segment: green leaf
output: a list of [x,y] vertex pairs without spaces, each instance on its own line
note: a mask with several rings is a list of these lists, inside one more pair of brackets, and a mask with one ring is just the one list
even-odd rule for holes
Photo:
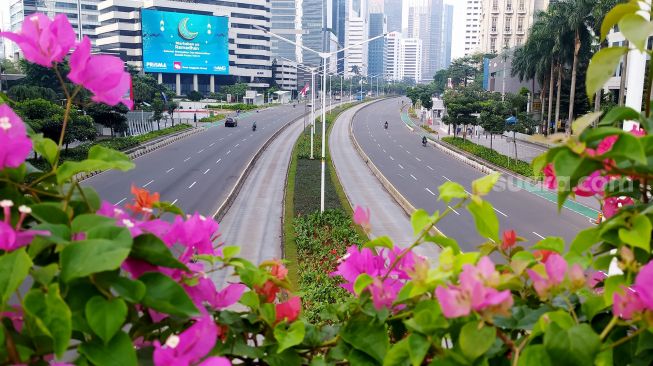
[[158,272],[148,272],[139,277],[139,281],[143,282],[146,287],[146,293],[142,300],[142,304],[157,311],[175,316],[184,317],[190,317],[199,315],[199,311],[181,286],[170,278]]
[[476,195],[483,196],[489,193],[492,189],[500,177],[500,173],[492,173],[494,174],[487,175],[478,179],[474,180],[472,183],[472,193]]
[[592,228],[585,229],[579,232],[572,242],[570,246],[570,251],[578,253],[583,253],[590,249],[594,244],[598,243],[599,239],[599,235],[597,229],[594,227],[590,227]]
[[146,290],[145,285],[141,282],[137,280],[131,280],[127,278],[118,276],[111,281],[110,286],[117,294],[126,300],[132,303],[137,303],[141,301],[145,294]]
[[54,224],[58,224],[69,225],[69,220],[67,215],[60,207],[59,209],[59,204],[53,203],[41,203],[30,206],[32,211],[31,215],[36,218],[40,221],[46,223]]
[[470,361],[474,361],[488,351],[496,339],[496,328],[484,325],[480,327],[478,322],[473,321],[464,325],[461,330],[459,338],[459,345],[464,356]]
[[80,352],[96,366],[136,366],[138,362],[135,349],[128,335],[121,330],[112,338],[108,344],[104,344],[100,342],[91,342],[83,343],[80,347]]
[[623,4],[618,4],[607,13],[603,20],[601,27],[601,34],[600,41],[603,42],[606,38],[611,29],[618,24],[622,17],[628,14],[633,14],[639,10],[639,7],[636,3],[630,2]]
[[[577,119],[572,122],[572,130],[575,135],[580,135],[586,128],[599,119],[603,112],[591,112],[584,115]],[[594,93],[590,94],[590,98]],[[602,83],[601,87],[604,85]],[[611,71],[614,72],[614,70]],[[589,86],[588,89],[589,91]]]
[[594,365],[594,360],[599,352],[601,344],[599,337],[588,324],[575,325],[567,330],[563,329],[555,323],[552,323],[544,336],[544,345],[553,363],[560,366],[590,366]]
[[636,137],[628,133],[619,136],[616,142],[613,146],[611,150],[604,154],[604,157],[631,160],[643,164],[647,164],[647,158],[640,140]]
[[408,349],[411,362],[412,366],[417,366],[421,365],[430,347],[430,344],[427,338],[419,334],[412,333],[408,337],[408,343],[409,347]]
[[422,334],[428,336],[434,335],[439,329],[446,329],[449,325],[448,321],[443,316],[440,308],[435,300],[424,300],[419,302],[414,310],[414,316],[411,318],[404,321],[404,323],[408,329]]
[[163,241],[153,234],[143,234],[135,238],[131,251],[130,256],[134,258],[139,259],[154,265],[185,270],[188,271],[187,267],[173,256],[170,250],[163,242]]
[[38,134],[31,137],[33,144],[33,149],[39,154],[44,157],[47,162],[52,166],[53,166],[57,155],[58,147],[56,143],[52,140],[48,138],[44,138],[42,134]]
[[84,277],[90,274],[118,269],[122,263],[128,256],[132,245],[131,241],[127,242],[121,240],[115,241],[104,239],[86,239],[88,240],[76,241],[66,246],[62,251],[60,255],[61,273],[61,277],[64,282],[68,282],[75,278]]
[[381,247],[391,249],[394,247],[391,239],[387,236],[379,236],[367,242],[362,246],[365,248],[370,248],[372,249],[377,247]]
[[72,314],[67,304],[61,297],[58,284],[54,283],[49,286],[46,294],[40,289],[33,289],[28,292],[23,301],[23,307],[30,322],[34,323],[38,329],[53,340],[53,349],[55,354],[59,357],[63,356],[69,344],[72,333]]
[[638,247],[644,249],[647,253],[650,252],[650,247],[651,233],[653,230],[653,226],[646,215],[637,215],[632,218],[630,223],[631,225],[630,229],[620,228],[618,231],[619,238],[625,243],[629,244],[633,247]]
[[564,239],[559,237],[547,237],[539,242],[535,245],[534,245],[532,249],[538,250],[549,250],[561,254],[564,252],[565,247],[564,243]]
[[222,257],[225,259],[229,259],[234,257],[240,254],[241,248],[238,246],[225,246],[223,247],[222,248]]
[[32,267],[32,275],[35,281],[36,281],[42,285],[47,286],[50,284],[58,272],[59,268],[57,263],[50,263],[49,265],[42,267]]
[[257,294],[253,291],[246,291],[241,297],[239,301],[242,304],[253,309],[258,309],[260,305],[260,300],[258,294]]
[[638,14],[634,13],[623,15],[619,23],[619,28],[623,35],[641,52],[646,52],[647,42],[648,38],[653,32],[653,24]]
[[410,363],[410,347],[408,342],[408,338],[404,338],[398,342],[393,345],[388,351],[385,358],[383,360],[383,366],[408,366]]
[[482,236],[495,241],[495,242],[499,242],[499,222],[492,206],[488,201],[482,201],[480,204],[472,200],[467,207],[473,217],[478,233]]
[[526,347],[521,354],[519,359],[518,366],[553,366],[553,364],[547,353],[547,352],[543,345],[538,344]]
[[422,209],[417,209],[411,216],[411,224],[413,228],[414,235],[417,235],[423,231],[427,226],[431,224],[431,217],[426,211]]
[[389,347],[389,339],[387,330],[384,324],[374,318],[360,314],[351,318],[342,328],[340,334],[343,340],[348,344],[357,350],[368,355],[379,363],[382,363]]
[[286,324],[282,323],[277,325],[274,329],[274,336],[277,341],[279,345],[276,353],[280,353],[285,350],[301,343],[304,338],[305,334],[305,326],[303,322],[299,321],[294,321],[286,330]]
[[594,316],[606,309],[606,305],[603,296],[600,296],[591,294],[586,297],[581,307],[583,312],[590,322]]
[[623,275],[615,275],[607,277],[604,282],[604,290],[603,297],[607,307],[613,304],[613,295],[615,291],[621,291],[621,286],[627,286],[626,280]]
[[547,159],[547,155],[546,153],[538,156],[533,159],[531,163],[533,171],[536,177],[538,177],[542,175],[542,171],[544,168],[548,163]]
[[121,298],[116,298],[108,300],[100,296],[95,296],[86,303],[85,310],[85,314],[88,324],[95,334],[99,336],[106,344],[122,326],[126,319],[128,310],[125,302]]
[[25,248],[21,248],[12,252],[6,253],[0,256],[0,307],[3,307],[11,297],[16,290],[23,282],[27,276],[32,265],[32,261],[25,251]]
[[[628,47],[608,47],[602,49],[595,54],[590,61],[587,71],[586,86],[586,91],[590,100],[592,100],[597,92],[602,89],[607,81],[613,76],[615,71],[621,60],[621,57],[628,52]],[[575,133],[579,134],[581,132],[574,129]]]
[[356,279],[354,286],[354,290],[356,294],[356,295],[360,295],[369,285],[373,283],[374,279],[366,273],[361,273]]
[[132,169],[135,165],[126,154],[99,145],[95,145],[89,149],[89,155],[87,160],[79,161],[66,161],[57,169],[57,180],[60,184],[66,181],[76,174],[82,172],[104,171],[105,170],[115,169],[125,171]]
[[454,198],[462,199],[467,197],[467,193],[464,187],[458,183],[449,181],[448,181],[438,187],[439,195],[438,199],[446,202],[447,203],[451,202]]
[[604,126],[615,127],[615,123],[627,120],[640,120],[640,113],[632,108],[624,106],[615,106],[603,117],[599,124],[602,128]]
[[461,252],[460,248],[456,240],[452,238],[442,235],[438,235],[432,236],[429,235],[425,236],[425,241],[434,243],[438,245],[443,248],[448,248],[448,247],[452,248],[455,255]]
[[91,229],[103,226],[111,226],[115,225],[115,219],[109,217],[96,215],[97,214],[83,214],[75,217],[72,222],[71,225],[72,232],[77,233],[85,232]]

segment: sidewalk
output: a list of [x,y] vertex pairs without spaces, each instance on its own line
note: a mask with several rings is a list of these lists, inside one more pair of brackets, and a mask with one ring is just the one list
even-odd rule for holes
[[[359,205],[370,209],[371,215],[372,238],[383,236],[387,236],[391,238],[394,244],[404,248],[414,241],[410,220],[406,213],[373,174],[354,147],[350,135],[350,124],[355,112],[370,104],[365,104],[351,108],[340,115],[334,124],[329,141],[330,154],[338,176],[349,201],[354,206]],[[436,258],[439,252],[429,245],[415,249],[419,254],[432,258]]]

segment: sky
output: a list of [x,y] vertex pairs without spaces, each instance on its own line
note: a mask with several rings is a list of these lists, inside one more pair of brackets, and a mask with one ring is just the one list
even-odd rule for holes
[[[454,22],[452,46],[452,60],[463,56],[464,50],[464,34],[465,4],[465,0],[445,0],[446,4],[454,5]],[[9,1],[5,0],[0,0],[0,13],[1,17],[0,22],[0,27],[3,30],[7,30],[9,23]],[[404,0],[404,14],[408,14],[407,7],[410,0]],[[380,2],[383,0],[371,0]]]

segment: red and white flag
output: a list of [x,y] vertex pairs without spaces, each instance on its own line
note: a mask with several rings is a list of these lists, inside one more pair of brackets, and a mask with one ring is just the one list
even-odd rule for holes
[[309,85],[310,84],[306,83],[302,90],[299,92],[304,96],[306,96],[306,93],[310,90]]

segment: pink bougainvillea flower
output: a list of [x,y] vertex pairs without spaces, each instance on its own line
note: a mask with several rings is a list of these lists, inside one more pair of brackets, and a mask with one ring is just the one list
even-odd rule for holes
[[444,316],[448,318],[455,318],[469,315],[471,312],[471,298],[459,288],[454,286],[445,287],[440,286],[435,289],[435,294],[442,310]]
[[221,290],[217,292],[214,299],[210,304],[216,309],[224,309],[238,302],[247,288],[247,286],[240,284],[229,284],[228,286]]
[[366,231],[371,230],[371,226],[370,221],[371,215],[369,207],[364,209],[360,206],[356,206],[354,212],[353,221],[357,224],[361,226]]
[[598,144],[596,149],[588,148],[587,147],[586,151],[588,155],[593,157],[602,155],[610,151],[614,145],[617,141],[619,136],[617,135],[611,135],[607,136]]
[[612,217],[618,212],[621,207],[629,205],[633,205],[634,203],[633,199],[629,197],[607,197],[604,201],[603,210],[603,214],[606,219]]
[[639,293],[630,288],[621,287],[621,291],[615,291],[613,295],[613,308],[614,314],[626,320],[633,319],[633,315],[643,312],[646,308],[646,306],[642,300]]
[[583,268],[578,264],[574,264],[569,268],[568,275],[571,282],[572,288],[579,289],[585,287],[587,280]]
[[340,276],[344,278],[346,282],[340,285],[351,293],[354,293],[353,285],[360,274],[365,273],[373,277],[384,275],[385,265],[385,261],[383,257],[374,253],[370,248],[363,248],[359,251],[358,247],[354,245],[348,248],[347,253],[345,257],[338,266],[336,271],[332,272],[330,276]]
[[35,13],[25,18],[20,31],[16,33],[8,32],[0,32],[0,36],[4,37],[14,42],[21,48],[24,58],[29,61],[45,67],[51,67],[54,62],[61,62],[68,53],[75,42],[76,38],[76,34],[66,16],[62,14],[56,15],[52,21],[46,15],[39,13]]
[[227,358],[223,357],[210,357],[197,365],[200,366],[232,366],[231,362]]
[[0,249],[8,252],[13,251],[29,244],[36,235],[45,236],[51,235],[48,231],[38,230],[25,230],[21,228],[22,224],[27,216],[32,210],[26,206],[20,206],[18,210],[20,214],[18,221],[15,226],[12,227],[11,222],[11,207],[13,207],[13,202],[9,200],[2,200],[0,203],[0,207],[3,210],[4,220],[0,222]]
[[637,276],[633,287],[638,294],[642,302],[648,310],[653,310],[653,262],[649,262],[649,263],[643,266]]
[[597,195],[603,197],[605,188],[608,182],[608,178],[602,175],[600,171],[595,171],[587,177],[584,178],[573,190],[576,195],[584,197],[589,197]]
[[153,360],[155,366],[166,366],[170,365],[183,366],[188,366],[193,365],[198,362],[209,353],[215,344],[220,331],[210,316],[204,316],[196,321],[193,325],[178,335],[171,335],[162,346],[159,341],[154,341],[154,347]]
[[594,271],[589,273],[587,277],[587,287],[593,290],[597,293],[603,293],[603,285],[606,278],[607,280],[607,274],[601,271]]
[[272,281],[268,280],[261,286],[255,288],[256,293],[264,297],[266,302],[271,303],[276,299],[276,296],[280,290],[278,286]]
[[288,273],[287,269],[280,260],[274,260],[275,264],[273,265],[272,266],[270,271],[272,275],[281,281],[285,280],[286,277]]
[[7,318],[11,321],[12,325],[17,332],[20,333],[22,332],[24,322],[24,318],[23,311],[21,307],[17,307],[9,306],[9,311],[0,312],[0,318]]
[[533,253],[536,259],[537,259],[543,262],[546,262],[550,255],[555,253],[555,252],[548,250],[535,250]]
[[99,103],[104,103],[112,106],[121,103],[131,109],[133,108],[133,101],[124,97],[130,87],[130,82],[131,76],[124,69],[124,64],[121,59],[113,56],[103,55],[91,55],[91,44],[88,37],[84,37],[70,57],[70,72],[67,77],[76,84],[83,86],[94,94],[92,100]]
[[398,257],[399,259],[389,275],[404,280],[411,279],[411,275],[415,270],[417,265],[421,264],[426,260],[408,249],[402,249],[398,247],[395,247],[390,250],[383,250],[380,254],[387,254],[388,259],[387,262],[390,266]]
[[558,185],[556,176],[554,168],[552,163],[548,163],[543,170],[544,178],[544,179],[543,183],[545,187],[551,190],[556,190]]
[[164,241],[168,243],[178,243],[184,246],[186,249],[179,259],[184,263],[189,261],[194,254],[220,255],[220,251],[214,248],[213,240],[219,228],[218,223],[214,220],[196,213],[190,217],[189,215],[185,221],[179,215],[175,219],[171,229],[166,235]]
[[301,300],[299,297],[295,296],[290,298],[285,302],[275,305],[276,313],[276,322],[287,321],[290,323],[297,319],[301,311]]
[[25,160],[32,148],[32,144],[26,132],[26,128],[23,122],[17,114],[5,103],[0,106],[0,170],[7,168],[14,168],[20,166]]
[[639,126],[637,125],[633,125],[631,130],[629,132],[633,135],[637,137],[641,137],[646,135],[646,131]]
[[501,248],[504,252],[509,250],[516,245],[517,240],[517,236],[515,230],[509,230],[503,232],[503,239],[501,244]]
[[537,293],[541,298],[545,299],[549,297],[551,291],[562,283],[568,270],[568,265],[562,256],[556,253],[551,253],[545,261],[545,266],[546,276],[544,277],[537,272],[531,269],[526,270],[529,276]]

